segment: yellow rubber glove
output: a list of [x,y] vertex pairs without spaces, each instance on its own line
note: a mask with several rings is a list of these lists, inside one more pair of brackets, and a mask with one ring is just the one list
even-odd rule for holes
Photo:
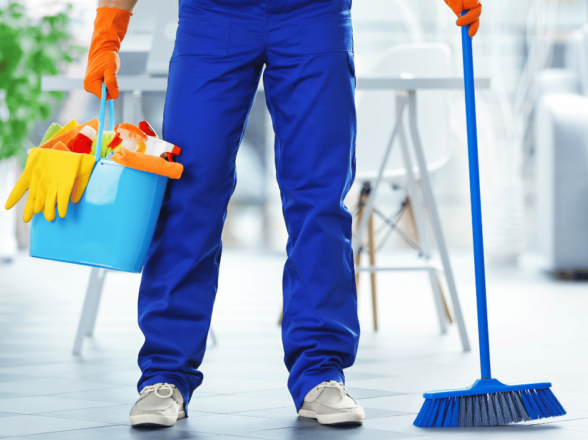
[[78,171],[76,177],[72,191],[71,198],[72,202],[78,203],[82,196],[86,188],[94,167],[95,163],[95,159],[93,155],[84,154],[80,154],[82,157]]
[[57,204],[60,217],[65,218],[71,193],[84,155],[56,150],[33,148],[29,154],[25,169],[11,193],[6,203],[6,209],[11,209],[29,189],[29,192],[23,218],[26,223],[30,222],[34,214],[43,211],[46,219],[52,222],[55,218],[55,205]]
[[[79,202],[87,186],[93,170],[95,162],[94,156],[85,154],[71,153],[81,157],[79,165],[71,192],[71,201],[75,203]],[[58,200],[49,191],[45,200],[45,206],[40,209],[37,203],[41,204],[38,198],[35,202],[34,213],[39,213],[42,208],[45,218],[49,221],[53,221],[55,218],[55,207]],[[65,217],[65,213],[67,212],[67,207],[66,205],[64,215],[61,215],[62,210],[58,208],[62,218]],[[67,197],[64,193],[63,198]]]

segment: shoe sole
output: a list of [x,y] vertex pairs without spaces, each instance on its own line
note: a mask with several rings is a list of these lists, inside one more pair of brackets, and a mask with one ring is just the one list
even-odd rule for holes
[[169,427],[174,425],[177,420],[182,419],[186,417],[185,411],[180,411],[177,418],[155,414],[142,414],[133,416],[129,416],[130,421],[132,426],[139,426],[148,425],[156,427],[157,426],[162,426]]
[[341,425],[345,424],[350,425],[357,425],[362,424],[365,418],[365,415],[360,413],[343,413],[324,415],[318,415],[313,411],[301,409],[298,414],[301,417],[313,419],[317,420],[320,424],[327,425]]

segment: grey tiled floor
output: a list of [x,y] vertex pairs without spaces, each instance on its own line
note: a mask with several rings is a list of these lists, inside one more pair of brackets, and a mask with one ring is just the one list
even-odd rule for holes
[[[223,257],[220,286],[213,324],[219,343],[208,350],[202,369],[206,378],[190,404],[190,417],[171,428],[151,431],[130,428],[127,415],[137,396],[135,385],[140,373],[135,360],[143,339],[136,323],[136,306],[139,276],[112,272],[108,275],[95,336],[87,340],[81,357],[70,354],[88,275],[88,268],[31,259],[22,254],[13,264],[0,266],[0,439],[71,440],[248,439],[402,439],[479,438],[588,439],[588,380],[587,329],[588,285],[555,282],[537,268],[527,257],[520,268],[489,271],[489,306],[491,315],[492,357],[495,376],[506,382],[552,380],[555,392],[569,412],[564,418],[491,429],[423,430],[411,425],[423,401],[422,391],[467,386],[478,377],[477,349],[463,354],[454,325],[446,336],[439,333],[427,278],[415,273],[380,274],[379,278],[381,330],[377,333],[372,332],[368,285],[362,285],[359,304],[362,337],[356,365],[346,372],[348,389],[366,410],[367,420],[360,428],[329,428],[297,417],[286,387],[287,373],[283,365],[280,330],[276,323],[281,304],[281,274],[284,258],[280,255],[226,251]],[[470,335],[475,348],[476,326],[471,257],[466,253],[454,253],[453,261]],[[381,254],[381,262],[389,263],[406,258],[405,254]]]

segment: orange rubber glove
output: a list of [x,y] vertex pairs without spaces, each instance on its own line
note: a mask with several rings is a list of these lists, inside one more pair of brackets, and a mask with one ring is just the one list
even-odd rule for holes
[[88,57],[88,63],[84,86],[85,90],[101,98],[102,82],[106,82],[107,92],[107,99],[116,99],[119,94],[117,79],[117,73],[120,67],[119,49],[127,30],[132,12],[114,8],[99,7],[94,25],[94,31]]
[[[456,24],[459,26],[463,26],[470,25],[469,32],[470,37],[474,37],[478,31],[480,24],[479,18],[482,12],[482,3],[478,0],[445,0],[445,2],[453,11],[457,15],[458,19]],[[466,10],[470,11],[462,17],[461,13]]]

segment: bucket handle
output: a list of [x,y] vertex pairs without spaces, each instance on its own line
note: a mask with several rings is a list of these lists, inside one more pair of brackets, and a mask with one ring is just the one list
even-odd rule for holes
[[[97,142],[96,146],[95,159],[96,163],[100,160],[100,156],[102,145],[102,141],[104,128],[104,124],[106,109],[106,102],[107,92],[106,85],[103,81],[102,86],[102,93],[99,120],[99,126]],[[114,131],[114,115],[113,100],[108,100],[109,114],[109,131]]]

